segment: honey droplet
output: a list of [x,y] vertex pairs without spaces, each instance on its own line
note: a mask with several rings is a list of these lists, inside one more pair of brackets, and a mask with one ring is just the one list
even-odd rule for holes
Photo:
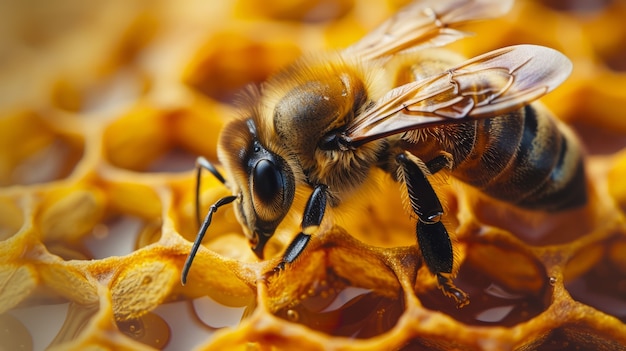
[[129,336],[134,339],[141,339],[144,335],[144,328],[143,323],[141,319],[133,319],[117,323],[119,329],[125,334]]
[[287,315],[287,319],[292,322],[298,322],[299,318],[299,315],[297,311],[290,309],[288,309],[286,315]]
[[117,324],[120,331],[133,339],[152,347],[159,349],[161,349],[166,346],[170,338],[170,329],[167,323],[159,316],[153,313],[148,313],[139,318],[126,321],[118,321]]

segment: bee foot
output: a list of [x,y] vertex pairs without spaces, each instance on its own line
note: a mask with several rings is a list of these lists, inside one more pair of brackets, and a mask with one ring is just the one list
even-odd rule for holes
[[438,273],[437,276],[439,288],[441,289],[444,295],[455,300],[457,304],[457,308],[459,309],[469,304],[469,295],[462,290],[456,287],[453,282],[449,275],[444,273]]
[[285,264],[287,264],[283,261],[282,261],[271,271],[275,274],[280,272],[284,270],[285,268]]
[[263,276],[264,280],[267,280],[277,275],[285,269],[285,263],[286,262],[282,261],[276,265],[272,270],[266,272]]

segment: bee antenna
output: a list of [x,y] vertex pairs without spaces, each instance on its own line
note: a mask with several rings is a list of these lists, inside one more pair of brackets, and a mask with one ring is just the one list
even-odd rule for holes
[[196,177],[195,202],[196,218],[198,227],[200,227],[201,221],[200,208],[201,210],[200,201],[200,197],[201,177],[202,169],[205,169],[212,173],[222,184],[226,184],[226,180],[213,164],[205,158],[200,155],[196,160]]
[[184,286],[186,284],[187,276],[191,267],[194,258],[200,246],[204,236],[211,222],[213,214],[221,207],[234,201],[238,197],[235,195],[229,195],[231,196],[226,196],[220,199],[211,206],[199,230],[191,250],[184,265],[181,277],[181,282]]

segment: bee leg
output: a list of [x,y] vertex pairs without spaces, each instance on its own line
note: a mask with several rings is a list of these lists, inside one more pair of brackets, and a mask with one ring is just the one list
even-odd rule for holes
[[201,221],[201,216],[200,211],[201,207],[200,202],[201,177],[203,168],[212,173],[221,183],[226,185],[226,180],[212,163],[200,155],[196,160],[195,166],[196,170],[195,206],[195,213],[197,222],[199,229],[191,250],[184,265],[181,276],[181,284],[185,286],[188,274],[196,254],[201,244],[203,238],[208,228],[211,223],[213,214],[217,212],[218,208],[232,202],[237,199],[237,196],[226,196],[220,199],[210,207],[209,211],[205,217],[204,221]]
[[200,198],[201,178],[202,170],[205,169],[212,173],[222,184],[226,184],[226,180],[212,163],[205,158],[199,155],[196,160],[195,166],[196,170],[196,180],[195,199],[195,203],[196,219],[198,227],[202,226],[201,225],[201,216],[200,211],[201,207],[200,202]]
[[310,240],[311,236],[318,228],[321,223],[325,213],[327,198],[327,186],[320,184],[314,187],[314,189],[306,204],[301,225],[301,231],[292,241],[287,248],[280,263],[275,267],[273,272],[275,273],[285,268],[285,264],[292,263],[303,252]]
[[437,278],[439,286],[444,295],[455,299],[459,308],[469,303],[469,296],[460,289],[455,286],[452,280],[453,258],[453,248],[447,230],[440,220],[444,212],[441,204],[435,192],[427,178],[428,166],[418,159],[407,153],[401,153],[396,158],[400,166],[400,171],[407,188],[410,203],[414,212],[418,217],[416,232],[420,250],[427,267]]
[[181,276],[181,281],[182,285],[186,284],[187,277],[193,261],[197,252],[208,229],[211,223],[213,214],[221,207],[230,203],[237,199],[237,196],[232,195],[230,196],[226,196],[220,199],[215,203],[211,205],[209,211],[206,216],[197,234],[196,238],[194,242],[191,250],[185,262]]
[[452,161],[451,157],[447,154],[442,154],[425,163],[425,165],[430,173],[430,174],[434,174],[438,172],[444,168],[446,168],[450,169],[452,166]]

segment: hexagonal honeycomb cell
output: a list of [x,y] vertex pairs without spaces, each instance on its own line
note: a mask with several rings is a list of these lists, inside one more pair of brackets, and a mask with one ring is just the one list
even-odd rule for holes
[[[540,100],[578,134],[585,148],[590,200],[584,208],[558,213],[527,211],[493,200],[450,178],[437,189],[446,206],[445,224],[454,234],[456,284],[470,295],[470,304],[460,309],[438,289],[437,282],[424,265],[415,241],[414,219],[405,211],[400,187],[382,174],[371,194],[343,205],[346,214],[337,216],[334,226],[313,237],[305,253],[278,275],[267,277],[292,237],[299,231],[299,212],[286,220],[285,229],[268,243],[266,261],[256,259],[231,206],[217,211],[184,287],[180,282],[181,271],[198,229],[195,213],[195,157],[202,155],[217,163],[217,140],[223,125],[236,116],[235,99],[248,83],[260,83],[304,53],[348,47],[409,1],[362,0],[234,1],[131,2],[116,0],[96,4],[64,0],[49,2],[3,2],[0,6],[2,51],[0,73],[0,350],[72,350],[95,349],[132,350],[230,349],[261,350],[626,350],[626,83],[626,3],[619,1],[518,0],[508,15],[463,26],[475,35],[447,46],[468,57],[509,45],[527,43],[552,47],[564,53],[574,64],[574,72],[561,86]],[[214,176],[202,175],[201,213],[229,192]],[[298,199],[294,208],[302,209],[305,199]]]

